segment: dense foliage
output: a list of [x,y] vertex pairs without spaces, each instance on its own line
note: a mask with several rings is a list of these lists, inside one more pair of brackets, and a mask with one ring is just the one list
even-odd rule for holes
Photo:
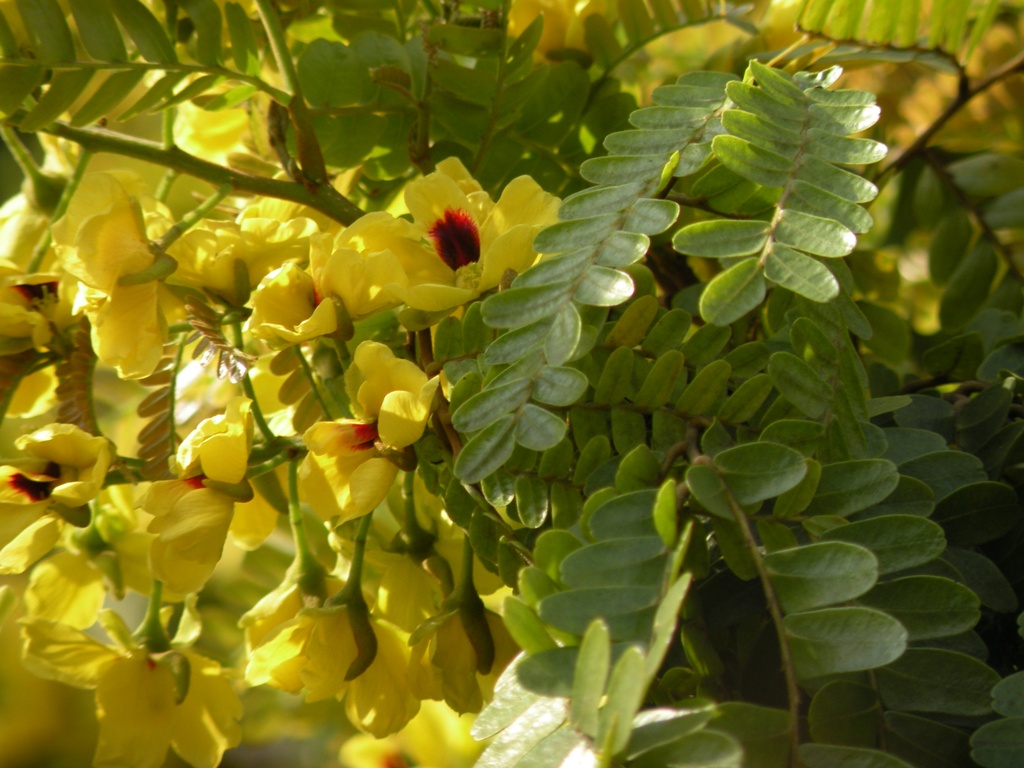
[[1018,3],[991,0],[779,1],[743,6],[703,0],[0,0],[0,132],[25,181],[0,210],[0,644],[0,761],[6,766],[104,765],[587,766],[786,768],[1007,768],[1024,764],[1024,514],[1024,145],[1024,16]]

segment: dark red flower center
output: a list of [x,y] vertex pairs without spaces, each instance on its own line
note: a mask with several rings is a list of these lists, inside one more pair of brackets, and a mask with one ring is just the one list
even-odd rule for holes
[[205,487],[204,482],[206,476],[202,474],[196,476],[182,479],[182,482],[184,482],[195,490],[201,489]]
[[51,281],[35,284],[22,284],[9,286],[30,304],[37,303],[41,303],[56,295],[57,291],[57,281]]
[[33,479],[21,473],[12,474],[8,479],[9,486],[35,503],[49,498],[51,490],[52,483],[60,478],[60,466],[54,462],[50,462],[44,471],[38,474],[48,479]]
[[429,233],[439,257],[453,270],[480,261],[480,244],[477,226],[470,214],[462,209],[445,209],[443,217],[437,220]]

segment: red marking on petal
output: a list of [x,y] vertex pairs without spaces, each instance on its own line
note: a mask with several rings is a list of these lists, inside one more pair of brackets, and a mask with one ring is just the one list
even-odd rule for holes
[[38,502],[49,498],[53,481],[60,478],[60,468],[58,464],[50,461],[44,472],[37,474],[47,479],[33,479],[21,473],[16,473],[9,476],[8,483],[11,488],[34,502]]
[[379,435],[375,421],[368,423],[353,424],[353,432],[358,441],[358,444],[351,446],[356,450],[364,450],[372,448]]
[[31,304],[44,301],[57,294],[57,281],[50,281],[36,284],[23,284],[10,286],[10,288],[19,294],[24,299]]
[[151,658],[147,656],[146,659],[146,663],[149,670],[153,670],[157,669],[157,663]]
[[200,489],[205,487],[203,481],[207,478],[201,474],[193,477],[183,479],[182,481],[194,489]]
[[479,233],[475,222],[469,213],[460,209],[446,209],[442,218],[438,219],[430,230],[429,235],[433,241],[438,256],[453,270],[479,261],[480,255]]

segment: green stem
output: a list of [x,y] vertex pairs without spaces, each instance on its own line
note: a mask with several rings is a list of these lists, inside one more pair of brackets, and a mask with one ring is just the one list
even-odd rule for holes
[[[247,370],[241,381],[243,391],[251,402],[251,410],[255,422],[266,443],[272,442],[276,437],[262,413],[248,372]],[[234,345],[241,350],[244,341],[240,322],[231,323]]]
[[136,633],[146,650],[150,653],[159,653],[167,651],[171,648],[169,639],[161,621],[160,612],[162,605],[162,597],[163,585],[161,581],[154,579],[145,618]]
[[166,148],[155,142],[119,134],[101,128],[76,128],[58,121],[40,130],[76,143],[91,152],[105,152],[142,160],[204,180],[218,187],[229,183],[234,190],[294,202],[308,206],[345,225],[351,224],[363,215],[363,211],[328,184],[310,186],[290,181],[256,176],[209,162],[189,154],[176,147]]
[[326,417],[330,419],[336,418],[332,415],[332,410],[328,405],[319,388],[313,371],[309,363],[302,352],[300,347],[296,352],[305,376],[310,384],[313,394]]
[[326,596],[325,570],[310,549],[305,530],[298,490],[298,474],[299,458],[290,460],[288,477],[289,493],[289,520],[296,552],[295,565],[298,571],[297,583],[301,592],[322,602]]
[[286,89],[292,96],[287,105],[296,135],[296,143],[299,162],[304,175],[316,186],[329,186],[327,170],[321,149],[312,124],[310,113],[303,96],[296,68],[278,17],[270,0],[254,0],[269,41],[270,46]]
[[418,556],[425,556],[433,543],[434,537],[420,526],[416,513],[415,504],[415,472],[406,472],[403,479],[404,523],[404,536],[406,540],[409,553]]
[[366,546],[372,522],[373,511],[360,518],[356,534],[353,540],[353,554],[346,583],[344,587],[327,602],[332,605],[350,605],[354,603],[365,603],[362,593],[361,583]]
[[[252,86],[283,104],[287,104],[290,98],[289,94],[268,84],[258,77],[252,76],[223,67],[172,62],[159,62],[153,63],[144,61],[116,62],[75,60],[53,63],[48,65],[54,72],[81,70],[89,70],[111,72],[135,71],[168,73],[175,72],[203,75],[216,75]],[[40,63],[35,59],[21,59],[1,58],[3,66],[38,67]]]
[[164,251],[186,232],[200,221],[234,190],[230,184],[224,183],[215,192],[198,206],[183,217],[165,232],[157,244],[160,250]]
[[737,523],[746,549],[750,555],[758,574],[778,639],[781,659],[786,685],[790,719],[789,731],[790,741],[790,760],[797,760],[797,751],[800,745],[799,729],[801,696],[789,642],[784,626],[782,610],[777,595],[744,511],[732,494],[727,492],[725,497]]

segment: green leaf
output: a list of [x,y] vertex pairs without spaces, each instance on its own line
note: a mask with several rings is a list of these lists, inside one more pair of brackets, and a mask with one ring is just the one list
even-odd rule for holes
[[741,768],[745,765],[743,748],[737,740],[728,734],[709,728],[705,728],[664,745],[652,749],[639,756],[631,765],[637,768],[663,768],[670,766],[681,768]]
[[223,21],[218,5],[212,0],[178,0],[193,22],[197,36],[195,54],[197,61],[207,66],[218,66],[221,62],[221,44]]
[[749,258],[742,261],[714,277],[707,285],[701,296],[700,305],[701,315],[707,322],[719,325],[728,325],[742,317],[763,302],[766,292],[766,286],[760,262],[757,258]]
[[940,302],[939,318],[944,330],[953,332],[960,331],[976,314],[990,294],[998,269],[999,259],[990,243],[983,238],[961,263],[952,276]]
[[807,768],[914,768],[907,763],[892,755],[871,749],[808,743],[800,746],[798,752],[800,759]]
[[628,742],[634,716],[640,707],[647,689],[648,682],[644,673],[644,657],[642,651],[635,646],[629,646],[622,654],[613,667],[606,694],[606,700],[599,713],[597,742],[605,746],[612,755],[625,749]]
[[628,274],[612,268],[594,265],[587,268],[584,272],[572,296],[578,303],[594,306],[614,306],[623,302],[633,294],[634,286],[633,281]]
[[521,522],[529,528],[539,528],[548,517],[549,507],[548,489],[545,482],[539,478],[524,475],[516,478],[515,487],[516,508]]
[[529,654],[538,654],[558,647],[532,608],[514,596],[509,595],[504,598],[502,606],[502,615],[503,621],[517,645]]
[[19,123],[18,128],[25,132],[33,132],[58,119],[81,95],[95,74],[90,70],[70,70],[56,70],[51,79],[48,88],[36,105]]
[[767,242],[771,225],[762,221],[714,220],[689,225],[678,231],[673,238],[673,246],[679,253],[710,258],[719,258],[750,255],[761,251]]
[[452,414],[452,425],[458,430],[464,432],[474,432],[487,426],[523,405],[529,397],[531,386],[529,379],[521,378],[502,385],[490,387],[471,397]]
[[663,579],[665,567],[665,548],[660,538],[652,536],[618,538],[585,546],[567,555],[560,564],[561,580],[569,587],[578,588],[600,586],[614,586],[626,583],[639,586],[659,587]]
[[859,607],[836,607],[785,616],[784,623],[797,673],[800,678],[806,680],[832,674],[865,670],[881,667],[899,658],[906,649],[907,632],[897,620],[880,611]]
[[754,417],[773,390],[770,378],[767,374],[757,374],[744,382],[733,392],[718,411],[717,418],[725,424],[737,424],[745,422]]
[[726,485],[720,474],[713,467],[706,465],[692,465],[686,470],[685,479],[686,484],[690,491],[703,508],[711,514],[731,521],[734,517],[728,498]]
[[118,20],[135,44],[141,56],[148,61],[156,63],[176,63],[177,59],[172,45],[161,24],[139,0],[110,0],[111,7]]
[[656,587],[623,586],[581,588],[555,594],[544,598],[538,603],[538,614],[543,621],[554,628],[581,636],[593,620],[599,618],[607,622],[612,638],[617,641],[633,641],[646,640],[657,603],[660,597],[660,590]]
[[964,654],[932,648],[911,648],[897,660],[875,673],[880,693],[886,706],[892,709],[920,712],[930,712],[968,716],[984,716],[992,713],[990,690],[1000,679],[998,673],[980,661]]
[[304,49],[297,62],[297,71],[304,96],[313,107],[339,107],[357,103],[361,100],[364,92],[369,86],[369,79],[365,72],[365,66],[348,46],[341,43],[320,38],[313,41]]
[[852,746],[872,746],[875,742],[881,710],[881,705],[875,690],[871,687],[847,680],[839,679],[828,682],[815,693],[808,712],[808,721],[812,738],[818,743]]
[[992,690],[993,708],[996,712],[1005,717],[1024,717],[1024,672],[1016,672],[1001,680]]
[[654,525],[652,511],[657,492],[651,488],[618,495],[603,503],[594,511],[589,520],[590,533],[596,541],[643,536],[657,537],[657,531]]
[[470,439],[463,447],[456,460],[454,470],[457,477],[468,484],[478,482],[504,464],[511,455],[515,447],[515,418],[511,414],[502,417]]
[[633,722],[633,729],[626,754],[627,759],[631,760],[653,749],[665,746],[682,737],[700,730],[714,716],[715,708],[710,702],[701,707],[698,701],[691,706],[680,708],[647,709],[638,713]]
[[688,385],[676,402],[676,409],[687,416],[704,415],[710,414],[715,403],[725,391],[731,372],[731,366],[724,360],[715,360],[702,368]]
[[2,78],[3,86],[0,90],[0,115],[8,116],[19,108],[26,97],[36,89],[43,79],[45,71],[40,67],[12,65],[0,66],[0,78]]
[[[560,699],[553,699],[533,694],[518,686],[524,693],[517,693],[509,709],[513,707],[516,714],[510,723],[494,730],[493,738],[475,764],[479,768],[507,768],[515,765],[534,747],[559,728],[566,719],[565,702]],[[485,719],[485,725],[492,727],[478,730],[474,723],[474,738],[487,738],[479,735],[493,728],[492,723],[498,719],[497,714],[491,718]],[[527,695],[532,697],[532,703],[523,708],[520,703],[527,699]],[[506,715],[506,708],[497,710],[499,715]],[[497,696],[495,702],[485,713],[501,701]]]
[[960,768],[970,763],[969,735],[963,730],[922,717],[900,712],[887,712],[884,717],[887,731],[886,742],[889,750],[914,765],[926,768]]
[[825,432],[824,426],[817,422],[794,419],[782,419],[769,424],[761,434],[759,440],[778,443],[789,446],[800,452],[804,457],[809,458],[817,452],[818,445]]
[[70,0],[69,5],[74,17],[83,45],[90,56],[95,60],[107,62],[125,61],[127,56],[126,48],[109,3],[105,0]]
[[585,375],[577,369],[551,365],[543,367],[534,383],[532,395],[536,401],[555,406],[567,406],[576,402],[584,393],[589,385]]
[[839,285],[831,271],[823,264],[812,257],[793,249],[780,244],[774,244],[765,263],[765,276],[768,280],[814,301],[828,302],[839,294]]
[[780,351],[772,354],[768,364],[768,373],[774,385],[783,396],[810,418],[819,418],[832,406],[833,390],[807,363],[789,352]]
[[482,312],[484,321],[493,328],[517,328],[528,325],[550,316],[556,310],[570,297],[570,286],[566,283],[557,283],[552,285],[516,287],[492,295],[482,303]]
[[844,602],[861,596],[875,585],[878,575],[877,559],[867,550],[855,545],[838,542],[823,542],[775,552],[764,556],[764,562],[784,612],[790,614]]
[[1009,531],[1021,518],[1021,508],[1015,492],[1006,484],[991,482],[981,482],[966,485],[951,493],[938,503],[932,517],[942,526],[950,543],[965,547],[984,543],[995,539]]
[[825,541],[841,541],[859,545],[871,551],[878,560],[878,573],[885,574],[917,566],[930,561],[941,554],[945,548],[946,542],[942,528],[931,520],[909,515],[884,515],[867,520],[856,522],[832,530],[820,537]]
[[71,31],[65,19],[64,12],[56,0],[16,0],[17,8],[23,25],[30,38],[33,52],[38,60],[43,63],[49,63],[75,60],[75,49]]
[[796,164],[790,158],[771,151],[734,136],[721,135],[715,137],[712,143],[712,148],[717,158],[730,170],[758,184],[768,187],[784,187],[796,169]]
[[90,124],[114,111],[116,107],[124,101],[145,76],[146,72],[138,70],[128,70],[112,73],[86,102],[76,110],[70,121],[73,126],[82,126]]
[[[900,467],[901,473],[925,482],[935,493],[936,501],[940,502],[952,493],[966,486],[983,482],[988,479],[981,461],[973,455],[957,451],[947,450],[926,454],[905,462]],[[978,489],[982,499],[1000,498],[1000,491],[985,485]],[[968,497],[960,495],[961,500]]]
[[609,675],[611,658],[610,634],[607,627],[601,620],[595,620],[587,629],[580,644],[574,673],[570,717],[572,722],[578,729],[591,736],[596,736],[598,729],[598,721],[599,707]]
[[885,499],[896,487],[899,481],[899,475],[894,463],[881,459],[864,459],[824,465],[815,497],[805,514],[812,515],[825,514],[846,517]]
[[525,404],[520,411],[516,426],[515,439],[519,444],[536,451],[544,451],[555,446],[565,437],[568,428],[565,419],[551,412],[532,404]]
[[798,484],[808,470],[801,454],[793,449],[779,444],[767,442],[753,442],[727,449],[716,454],[714,462],[735,499],[742,505],[752,504],[777,496]]
[[1024,717],[1013,717],[987,723],[980,727],[971,737],[971,758],[984,768],[1016,768],[1024,762]]
[[239,3],[235,2],[228,2],[223,6],[230,40],[232,58],[238,70],[249,75],[258,75],[260,66],[258,49],[251,22]]
[[785,766],[789,763],[791,717],[787,711],[737,701],[722,703],[712,724],[714,729],[730,734],[743,746],[744,764],[748,766]]
[[580,344],[582,333],[582,324],[580,315],[575,304],[567,301],[554,316],[550,332],[544,344],[545,357],[550,365],[560,365],[572,358]]
[[800,212],[794,209],[785,209],[780,215],[779,220],[774,232],[774,237],[777,242],[814,255],[834,258],[848,255],[856,245],[856,237],[851,231],[841,224],[831,219]]
[[882,610],[897,618],[907,630],[910,641],[947,637],[968,631],[976,625],[980,617],[979,600],[970,589],[951,580],[936,576],[921,575],[904,577],[878,585],[860,599],[861,604]]

